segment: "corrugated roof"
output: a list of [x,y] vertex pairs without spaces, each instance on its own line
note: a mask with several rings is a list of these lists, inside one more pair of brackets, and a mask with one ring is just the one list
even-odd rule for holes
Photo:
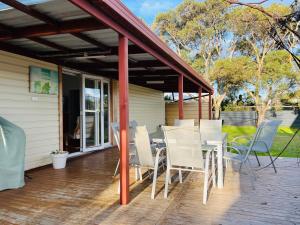
[[[38,16],[33,16],[19,10],[11,8],[10,9],[0,10],[0,49],[18,53],[23,53],[32,57],[35,55],[43,60],[57,62],[78,69],[93,71],[96,73],[103,70],[107,71],[111,71],[110,76],[115,76],[113,72],[117,70],[118,55],[117,57],[118,33],[109,27],[98,29],[91,28],[85,30],[85,24],[81,25],[80,33],[76,30],[75,34],[69,32],[72,28],[77,26],[79,22],[85,20],[87,24],[91,21],[94,25],[104,26],[102,23],[78,7],[66,0],[53,0],[32,5],[31,8],[44,16],[60,28],[60,25],[70,22],[65,30],[56,32],[52,29],[52,34],[45,32],[41,35],[29,35],[25,32],[31,32],[42,27],[43,31],[54,27],[52,24],[49,25]],[[170,67],[170,66],[160,62],[155,57],[141,49],[140,46],[135,46],[132,41],[129,41],[129,57],[130,71],[136,75],[140,71],[145,77],[150,74],[161,74],[161,78],[163,79],[164,74],[176,74]],[[186,87],[191,89],[196,90],[197,86],[187,79],[185,79],[187,84]],[[174,78],[174,84],[170,85],[170,89],[177,89],[176,84],[176,78]],[[143,84],[143,76],[139,76],[138,84]],[[178,66],[186,66],[182,61],[178,61]],[[169,88],[153,87],[157,89],[166,90]],[[179,56],[176,56],[173,62],[177,62]],[[175,53],[171,53],[170,57],[174,57]],[[190,73],[190,68],[187,68],[186,72]],[[20,37],[11,36],[20,34]],[[27,38],[23,38],[24,32]],[[165,53],[169,55],[171,51]],[[101,53],[101,57],[96,56]],[[194,71],[191,76],[195,76]],[[104,12],[109,14],[113,12]],[[6,38],[7,34],[11,35]],[[6,42],[9,46],[5,45]]]

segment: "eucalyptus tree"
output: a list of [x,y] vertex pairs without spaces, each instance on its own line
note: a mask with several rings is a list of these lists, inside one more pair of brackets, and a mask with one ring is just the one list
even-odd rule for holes
[[[158,14],[152,27],[155,32],[172,48],[193,67],[199,72],[203,74],[205,78],[213,84],[221,87],[224,84],[219,84],[220,79],[215,80],[215,76],[212,77],[210,73],[215,61],[223,57],[227,50],[231,51],[230,55],[233,55],[235,43],[228,38],[228,22],[229,4],[224,1],[218,0],[209,0],[203,1],[189,0],[185,0],[176,8],[164,13]],[[214,108],[219,108],[215,103],[223,102],[224,97],[217,92],[215,93],[214,97]],[[228,88],[229,92],[232,88]]]
[[174,49],[179,55],[184,56],[185,59],[192,61],[198,58],[203,62],[202,68],[201,69],[206,79],[209,80],[209,72],[214,60],[218,59],[221,55],[223,50],[226,32],[226,19],[229,4],[219,0],[207,0],[202,2],[194,0],[185,0],[176,8],[164,13],[158,14],[153,25],[154,31]]
[[250,57],[244,56],[240,56],[238,57],[229,57],[224,59],[220,59],[215,62],[214,66],[211,71],[211,79],[217,84],[215,92],[218,92],[218,98],[214,98],[215,115],[215,119],[220,117],[219,112],[220,114],[221,105],[226,96],[237,93],[243,85],[245,81],[252,75],[255,70],[255,65],[253,61]]
[[[229,18],[231,25],[231,29],[237,41],[237,49],[240,54],[250,56],[255,64],[255,70],[250,78],[245,76],[243,88],[254,100],[256,105],[256,109],[258,113],[258,124],[265,118],[265,114],[279,95],[293,87],[297,79],[297,73],[294,73],[292,63],[289,54],[282,51],[276,51],[278,46],[276,40],[272,37],[271,33],[274,21],[270,21],[264,14],[257,10],[247,7],[239,7],[232,11]],[[281,5],[275,4],[265,9],[265,11],[270,11],[278,16],[287,15],[290,9],[288,7]],[[284,39],[288,36],[283,30],[280,36]]]

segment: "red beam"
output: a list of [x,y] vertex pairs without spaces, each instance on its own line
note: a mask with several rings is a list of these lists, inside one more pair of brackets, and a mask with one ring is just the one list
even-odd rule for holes
[[212,118],[212,95],[213,94],[209,93],[209,120],[213,119]]
[[198,94],[198,104],[199,110],[198,108],[199,112],[199,123],[200,125],[200,121],[202,118],[202,87],[199,87]]
[[[42,21],[50,25],[52,25],[56,27],[57,28],[59,28],[59,22],[52,18],[36,10],[29,6],[23,4],[15,0],[0,0],[4,3],[12,7],[21,11],[26,14]],[[102,50],[107,50],[108,48],[109,47],[92,38],[84,34],[80,33],[70,33],[74,36],[78,38],[94,45],[98,47],[104,49]]]
[[179,98],[178,105],[179,115],[179,119],[183,119],[184,118],[183,103],[183,76],[181,73],[178,77],[178,90]]
[[63,46],[47,40],[42,38],[37,37],[28,38],[30,39],[30,40],[38,43],[52,48],[58,50],[63,51],[65,52],[71,50],[68,48]]
[[[176,74],[176,72],[172,70],[156,70],[152,71],[150,70],[146,70],[142,69],[144,70],[134,70],[130,71],[130,75],[135,76],[140,76],[140,75],[152,77],[153,76],[157,76],[157,77],[162,75],[167,76],[175,76]],[[99,72],[107,74],[111,74],[112,75],[116,73],[115,71],[109,71],[104,69],[100,69]]]
[[[127,8],[123,6],[120,1],[111,1],[113,0],[105,1],[101,0],[96,1],[97,8],[89,2],[84,0],[69,0],[70,2],[79,7],[83,10],[96,18],[119,33],[127,37],[134,43],[159,60],[166,65],[175,70],[180,74],[185,74],[184,70],[188,71],[191,76],[183,75],[188,79],[198,85],[202,82],[207,90],[211,90],[209,84],[204,80],[194,71],[179,57],[170,49],[149,29],[136,18],[132,18],[133,16],[131,12],[129,12]],[[126,19],[131,20],[132,26],[140,27],[139,28],[138,32],[134,32],[132,29],[128,29],[128,26],[118,24],[119,20],[117,21],[111,18],[107,15],[103,13],[104,10],[108,10],[112,11],[112,9],[101,8],[101,6],[109,4],[121,17],[127,16]],[[164,54],[160,54],[158,50],[147,44],[145,40],[150,40],[148,39],[152,39],[160,49],[160,53],[162,49]],[[177,66],[174,62],[175,57],[177,64],[185,64],[185,67],[183,71],[178,65]],[[147,37],[142,38],[137,36],[137,34],[142,34]],[[120,6],[119,10],[115,9]],[[121,15],[122,12],[125,15]],[[162,56],[168,54],[168,56]],[[170,55],[172,56],[170,59]],[[114,6],[112,5],[117,4]]]
[[[164,67],[167,65],[165,65],[159,61],[155,60],[143,60],[134,62],[130,62],[130,59],[129,62],[129,67],[131,68],[146,67],[150,68],[148,67]],[[115,67],[119,64],[116,62],[108,62],[110,63],[106,63],[108,64],[110,68],[113,67]],[[130,51],[129,49],[129,53],[130,55]]]
[[[30,39],[32,41],[39,43],[39,44],[47,46],[57,50],[63,51],[67,51],[70,49],[65,47],[49,41],[45,39],[37,37],[30,37],[32,38],[27,38]],[[1,28],[9,34],[13,35],[15,31],[14,28],[11,27],[0,23],[0,28]]]
[[36,37],[53,35],[60,34],[71,33],[75,32],[75,33],[88,31],[93,30],[106,29],[107,27],[94,18],[87,18],[83,19],[78,19],[66,21],[60,24],[58,28],[44,24],[18,28],[13,28],[13,33],[5,34],[0,34],[0,41],[4,41],[13,39],[24,38]]
[[[92,54],[96,52],[104,52],[103,51],[103,50],[99,48],[89,48],[85,49],[71,49],[68,51],[67,52],[63,51],[58,51],[52,52],[54,51],[48,52],[44,52],[40,54],[42,56],[40,57],[49,58],[58,58],[56,57],[63,58],[70,58],[70,54],[71,52],[73,58],[74,56],[74,54],[78,54],[78,56],[82,56],[80,55],[84,52],[88,54]],[[129,54],[135,54],[146,53],[142,49],[137,46],[133,45],[131,45],[127,48],[129,49]],[[108,51],[104,51],[105,53],[102,55],[118,55],[118,47],[111,47]],[[99,55],[98,53],[96,54]]]
[[109,50],[109,47],[98,41],[84,34],[80,33],[70,33],[74,36],[86,42],[94,45],[98,47],[103,50]]
[[40,12],[27,5],[25,5],[18,1],[14,0],[0,0],[5,4],[11,6],[11,7],[16,9],[26,14],[44,22],[50,25],[56,26],[58,25],[56,21],[55,20]]
[[120,186],[121,190],[120,195],[120,204],[125,205],[129,203],[129,153],[128,136],[129,116],[128,111],[129,113],[128,94],[128,39],[120,34],[119,39],[119,99],[120,121]]

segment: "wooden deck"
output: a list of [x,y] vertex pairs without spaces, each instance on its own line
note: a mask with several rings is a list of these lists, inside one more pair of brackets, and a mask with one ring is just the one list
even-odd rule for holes
[[225,189],[212,189],[206,206],[202,205],[202,180],[199,174],[186,174],[184,183],[173,182],[168,200],[163,199],[164,174],[161,174],[157,189],[158,193],[155,200],[150,199],[151,186],[148,179],[136,183],[132,182],[131,189],[131,203],[127,206],[120,206],[117,191],[118,180],[112,178],[118,151],[111,149],[106,151],[89,155],[70,161],[67,168],[63,170],[54,170],[50,167],[30,172],[31,180],[27,180],[27,184],[23,189],[0,192],[0,224],[38,224],[49,225],[72,224],[80,225],[91,224],[138,224],[142,225],[153,224],[259,224],[300,224],[300,167],[297,166],[296,159],[281,159],[277,161],[278,172],[276,176],[271,168],[258,173],[259,177],[255,184],[256,190],[252,189],[248,175],[238,173],[228,169],[225,176]]

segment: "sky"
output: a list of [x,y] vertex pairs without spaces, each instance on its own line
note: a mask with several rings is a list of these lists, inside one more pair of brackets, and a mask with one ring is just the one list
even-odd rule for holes
[[[123,3],[137,16],[145,21],[148,25],[152,24],[154,20],[156,15],[161,12],[164,12],[176,7],[176,6],[180,4],[183,0],[122,0]],[[282,3],[288,5],[290,5],[293,0],[270,0],[266,3],[268,4],[277,3]],[[39,2],[48,1],[46,0],[18,0],[21,2],[27,4],[31,4]],[[261,0],[242,0],[240,1],[251,2],[258,2]],[[5,8],[4,4],[0,3],[0,10],[4,8]]]
[[[183,0],[122,0],[123,3],[137,16],[145,21],[148,25],[152,24],[154,20],[156,15],[161,12],[164,12],[176,7],[176,6],[180,4]],[[274,3],[280,3],[284,4],[289,5],[294,1],[292,0],[269,0],[266,5],[268,5]],[[241,1],[250,2],[259,2],[260,0],[243,0]]]
[[181,0],[122,0],[123,3],[137,16],[145,21],[148,25],[152,24],[154,20],[156,15],[160,12],[164,12],[169,10],[175,7],[183,1]]

